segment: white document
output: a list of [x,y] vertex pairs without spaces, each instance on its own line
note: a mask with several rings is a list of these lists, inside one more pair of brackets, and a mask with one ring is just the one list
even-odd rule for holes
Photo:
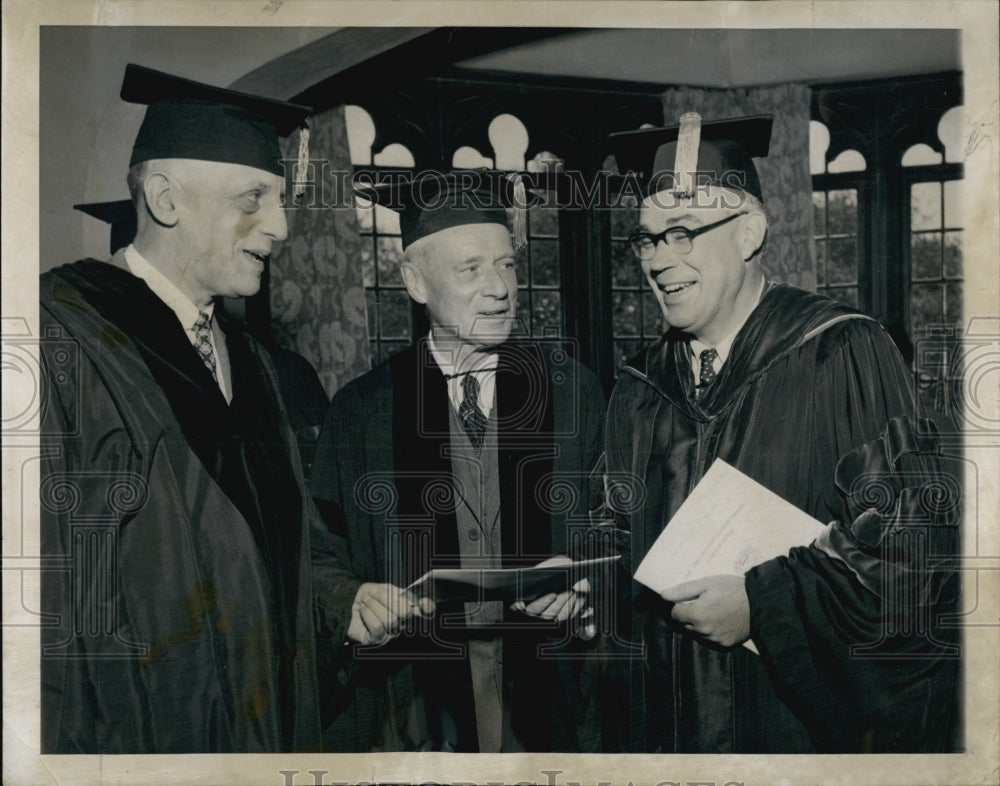
[[[714,575],[742,575],[751,568],[769,559],[787,554],[791,548],[810,544],[825,530],[826,526],[720,459],[716,459],[657,539],[636,570],[633,578],[658,593],[687,581]],[[756,652],[752,642],[748,640],[744,645]]]

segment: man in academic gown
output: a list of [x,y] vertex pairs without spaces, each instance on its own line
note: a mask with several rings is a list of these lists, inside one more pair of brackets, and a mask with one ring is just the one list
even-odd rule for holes
[[[960,471],[943,463],[928,425],[917,417],[907,370],[882,326],[839,302],[766,280],[759,261],[768,225],[753,156],[766,155],[772,119],[761,117],[702,124],[695,114],[676,127],[617,134],[616,154],[622,168],[651,173],[638,228],[628,240],[671,328],[625,366],[613,392],[606,425],[608,478],[642,490],[642,505],[620,493],[608,493],[621,560],[619,622],[621,649],[633,657],[618,673],[623,736],[618,745],[628,750],[665,752],[952,751],[958,716],[957,637],[946,616],[956,611],[957,577],[932,565],[957,554]],[[655,540],[714,461],[720,458],[828,526],[822,537],[736,576],[715,576],[674,586],[657,595],[629,578]],[[751,639],[759,654],[741,645]]]
[[462,604],[439,604],[432,618],[411,617],[425,624],[404,628],[405,609],[429,601],[404,592],[402,615],[385,612],[401,591],[433,567],[491,568],[529,566],[570,551],[587,529],[587,513],[601,490],[590,485],[590,473],[600,453],[604,402],[596,377],[562,349],[510,337],[516,306],[515,254],[504,208],[517,202],[516,189],[503,173],[465,172],[460,176],[407,181],[365,191],[380,204],[399,210],[405,257],[401,273],[410,296],[428,309],[431,333],[337,392],[321,436],[310,485],[319,506],[349,551],[367,627],[350,641],[381,646],[346,647],[340,661],[350,660],[334,711],[340,714],[326,736],[328,746],[345,750],[426,750],[486,752],[596,749],[598,726],[589,711],[588,661],[566,657],[586,654],[587,643],[572,630],[587,627],[583,584],[567,580],[565,590],[513,603],[487,598]]
[[131,155],[129,179],[138,219],[136,239],[106,262],[88,259],[47,272],[40,281],[44,400],[41,432],[47,446],[41,468],[42,609],[42,753],[161,753],[319,751],[321,734],[316,667],[318,642],[342,642],[352,601],[333,543],[305,490],[295,443],[278,390],[274,366],[261,346],[213,311],[215,297],[254,295],[272,246],[286,237],[278,138],[301,124],[309,108],[227,91],[130,65],[123,80],[122,99],[149,105]]

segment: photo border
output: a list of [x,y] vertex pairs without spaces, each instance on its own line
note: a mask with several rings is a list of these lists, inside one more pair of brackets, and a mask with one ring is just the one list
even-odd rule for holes
[[[4,343],[38,336],[39,204],[39,30],[42,25],[369,26],[447,26],[460,25],[755,28],[785,27],[960,28],[969,152],[962,189],[966,217],[964,314],[994,326],[1000,325],[997,251],[1000,148],[998,117],[998,18],[993,2],[918,0],[903,2],[676,2],[660,0],[629,2],[456,2],[330,2],[301,0],[129,2],[78,0],[43,2],[12,0],[3,4],[2,219],[2,318]],[[998,756],[998,614],[986,609],[994,624],[966,628],[966,754],[941,755],[835,755],[785,756],[499,754],[330,754],[89,756],[39,755],[38,637],[30,627],[7,624],[21,613],[21,593],[37,585],[37,570],[24,560],[38,553],[38,462],[26,458],[39,452],[38,438],[29,431],[3,435],[3,602],[3,779],[5,783],[114,784],[150,783],[289,784],[287,772],[295,772],[292,785],[315,783],[313,772],[326,771],[321,783],[539,783],[554,786],[601,783],[760,784],[959,784],[995,781]],[[978,559],[962,574],[965,596],[989,604],[1000,596],[1000,540],[996,527],[965,528],[963,546]],[[979,525],[990,524],[988,510],[999,511],[996,440],[966,439],[966,457],[980,469]],[[3,385],[5,426],[9,407],[37,396],[34,378],[8,366],[5,355]]]

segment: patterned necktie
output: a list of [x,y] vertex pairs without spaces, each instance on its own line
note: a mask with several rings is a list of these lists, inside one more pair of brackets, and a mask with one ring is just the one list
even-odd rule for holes
[[701,352],[699,357],[700,361],[699,382],[697,386],[699,396],[703,395],[705,388],[716,378],[716,372],[713,364],[719,355],[715,349],[706,349]]
[[211,339],[211,332],[212,314],[206,311],[200,310],[199,317],[193,326],[195,340],[193,345],[205,365],[209,370],[214,380],[218,383],[216,360]]
[[487,419],[478,404],[480,384],[473,374],[467,374],[462,381],[463,397],[459,410],[459,415],[469,439],[478,454],[481,450],[487,426]]

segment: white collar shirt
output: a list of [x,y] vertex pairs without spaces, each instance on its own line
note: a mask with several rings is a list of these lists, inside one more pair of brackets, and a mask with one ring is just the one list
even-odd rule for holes
[[[691,366],[695,384],[699,384],[700,364],[700,356],[703,351],[714,348],[718,353],[712,364],[716,374],[720,373],[721,369],[728,358],[734,341],[739,332],[745,324],[753,310],[752,308],[744,318],[732,331],[713,347],[694,338],[689,341],[689,347],[691,355]],[[766,280],[763,280],[754,305],[759,303],[766,287]]]
[[455,411],[459,412],[464,397],[463,386],[464,377],[469,373],[473,373],[479,383],[479,408],[488,419],[493,408],[496,380],[497,354],[473,353],[467,357],[461,369],[456,369],[454,353],[443,349],[437,345],[431,331],[427,339],[428,347],[433,358],[447,381],[449,399]]
[[[201,311],[175,284],[140,254],[132,244],[124,248],[124,257],[131,273],[145,282],[152,292],[172,310],[182,326],[193,347],[196,343],[194,326],[200,315]],[[231,401],[231,393],[226,375],[217,368],[216,376],[219,388],[227,402]],[[218,360],[219,350],[216,341],[216,331],[213,326],[210,336],[213,351]],[[214,302],[203,308],[210,317],[214,316]]]

